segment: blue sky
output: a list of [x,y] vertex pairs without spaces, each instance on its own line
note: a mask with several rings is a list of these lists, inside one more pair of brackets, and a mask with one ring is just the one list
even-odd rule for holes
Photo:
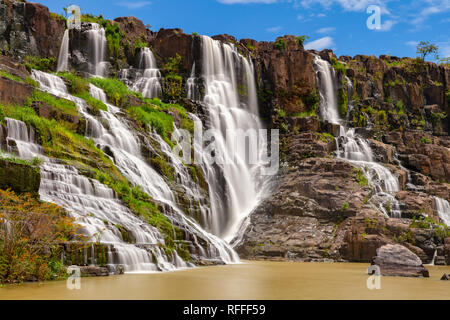
[[[98,1],[86,0],[69,1],[43,0],[36,0],[49,7],[52,12],[63,13],[62,7],[74,4],[80,6],[83,13],[100,14],[111,19],[121,16],[135,16],[151,26],[154,31],[164,28],[179,27],[187,33],[195,32],[211,36],[227,32],[239,39],[244,38],[271,41],[282,35],[288,34],[309,36],[307,47],[318,49],[329,48],[334,50],[337,55],[376,54],[374,55],[388,54],[396,56],[416,56],[416,46],[419,41],[430,41],[437,44],[440,49],[439,56],[450,57],[450,0],[433,0],[411,1],[389,0],[190,0],[139,0],[135,1],[119,0]],[[381,10],[381,30],[369,30],[365,23],[370,15],[366,11],[370,5],[378,5]]]

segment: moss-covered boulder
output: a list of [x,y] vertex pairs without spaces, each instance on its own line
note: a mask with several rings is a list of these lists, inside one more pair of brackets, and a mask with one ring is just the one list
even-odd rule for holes
[[0,159],[0,189],[11,189],[17,193],[23,193],[27,192],[32,193],[38,193],[41,179],[40,172],[39,168],[23,163],[19,163],[4,159]]

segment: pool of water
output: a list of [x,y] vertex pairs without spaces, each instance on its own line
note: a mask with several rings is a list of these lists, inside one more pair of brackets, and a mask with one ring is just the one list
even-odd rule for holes
[[252,262],[233,265],[197,268],[165,273],[143,274],[130,274],[106,277],[81,279],[81,290],[68,290],[66,281],[58,281],[39,283],[28,283],[20,285],[7,285],[0,288],[0,299],[138,299],[252,299],[296,299],[450,299],[450,281],[439,281],[443,273],[450,273],[450,266],[442,267],[435,266],[427,267],[430,272],[430,278],[381,277],[381,289],[368,290],[366,282],[369,276],[365,273],[369,264],[341,263],[305,263],[283,262]]

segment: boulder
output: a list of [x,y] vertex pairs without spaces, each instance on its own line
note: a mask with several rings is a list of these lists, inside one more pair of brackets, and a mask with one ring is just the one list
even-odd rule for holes
[[421,259],[415,254],[405,247],[397,244],[394,245],[388,244],[377,249],[377,255],[373,258],[372,265],[377,265],[380,269],[381,275],[386,276],[420,277],[429,277],[429,272],[423,265]]
[[89,266],[80,266],[81,276],[84,277],[94,277],[105,276],[109,276],[109,271],[107,267]]

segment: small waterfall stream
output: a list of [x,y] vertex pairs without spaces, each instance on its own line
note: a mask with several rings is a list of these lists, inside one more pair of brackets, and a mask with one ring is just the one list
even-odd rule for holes
[[139,92],[145,97],[148,98],[158,97],[161,93],[161,86],[160,82],[161,74],[157,66],[155,58],[152,52],[149,47],[145,47],[141,49],[139,56],[139,73],[136,81],[132,86],[131,90]]
[[86,31],[87,32],[89,55],[89,73],[98,76],[103,77],[107,75],[107,49],[108,51],[107,40],[105,34],[105,30],[99,24],[95,23],[91,23],[91,29]]
[[446,200],[438,197],[434,197],[436,210],[441,220],[448,226],[450,226],[450,203]]
[[[354,128],[346,128],[342,125],[342,121],[339,116],[337,104],[337,82],[334,68],[326,61],[317,56],[314,61],[315,68],[319,85],[321,115],[323,120],[340,125],[340,136],[336,139],[338,147],[337,155],[339,158],[347,160],[354,164],[361,169],[368,180],[370,186],[375,193],[369,201],[373,205],[387,216],[397,218],[401,217],[400,205],[398,201],[395,197],[395,193],[400,191],[400,186],[397,178],[389,169],[378,163],[374,159],[373,153],[367,141],[356,134]],[[352,82],[348,81],[349,101],[353,95],[351,84]],[[349,102],[350,106],[352,102]]]
[[59,72],[64,71],[68,71],[69,69],[69,65],[68,67],[69,61],[69,31],[67,28],[64,33],[57,62],[57,71]]

